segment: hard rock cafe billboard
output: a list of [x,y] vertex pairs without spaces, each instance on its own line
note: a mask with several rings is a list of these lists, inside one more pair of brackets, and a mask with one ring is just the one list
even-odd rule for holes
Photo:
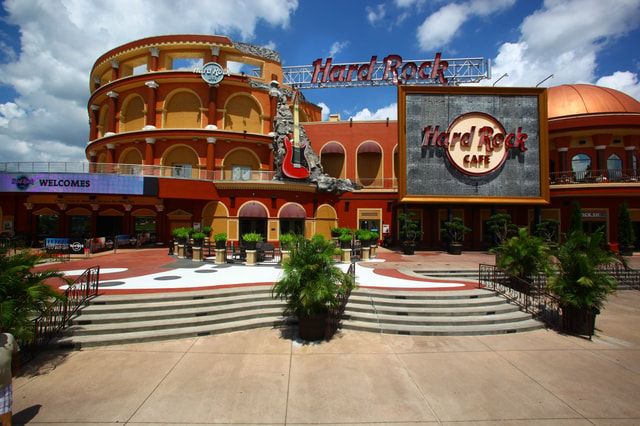
[[546,88],[444,87],[421,87],[404,85],[398,88],[399,156],[399,197],[402,202],[547,204],[549,200],[547,106]]

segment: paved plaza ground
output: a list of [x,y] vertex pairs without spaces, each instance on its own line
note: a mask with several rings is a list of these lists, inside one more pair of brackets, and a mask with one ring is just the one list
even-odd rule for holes
[[[97,425],[112,424],[145,425],[480,425],[639,425],[640,417],[640,290],[623,290],[611,297],[596,324],[596,334],[592,341],[549,330],[494,336],[433,337],[378,334],[343,330],[329,342],[305,344],[296,339],[294,328],[270,328],[179,340],[46,353],[24,366],[14,382],[14,424],[53,425]],[[477,265],[477,253],[459,257],[438,254],[410,259],[417,264],[428,258],[431,264],[437,262]],[[414,268],[399,260],[394,269]]]

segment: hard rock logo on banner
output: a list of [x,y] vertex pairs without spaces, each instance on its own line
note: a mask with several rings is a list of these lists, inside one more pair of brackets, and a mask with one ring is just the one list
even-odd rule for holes
[[509,149],[518,149],[521,153],[526,151],[525,143],[527,139],[527,134],[522,132],[522,127],[518,127],[514,132],[508,133],[497,119],[488,114],[477,112],[471,112],[460,116],[454,120],[446,131],[440,131],[440,127],[431,125],[423,128],[422,144],[423,148],[434,147],[443,147],[452,165],[462,172],[469,175],[485,175],[499,169],[507,158]]

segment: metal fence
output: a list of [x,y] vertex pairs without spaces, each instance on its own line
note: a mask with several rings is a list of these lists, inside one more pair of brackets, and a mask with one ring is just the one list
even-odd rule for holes
[[560,309],[558,301],[555,297],[548,293],[546,289],[546,279],[542,276],[538,276],[531,283],[514,276],[503,270],[493,265],[479,264],[479,287],[488,289],[494,291],[503,296],[526,312],[530,313],[533,317],[550,324],[556,324],[560,317]]
[[80,307],[84,306],[89,298],[97,295],[99,287],[99,266],[95,266],[85,270],[65,291],[62,298],[56,301],[34,321],[35,340],[28,342],[21,342],[21,355],[24,361],[31,359],[35,356],[40,348],[45,347],[67,324],[69,320],[77,311]]

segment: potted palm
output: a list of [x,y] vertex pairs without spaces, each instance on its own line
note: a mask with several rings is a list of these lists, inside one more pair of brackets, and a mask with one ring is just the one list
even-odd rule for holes
[[448,253],[455,255],[460,255],[462,251],[462,245],[464,238],[465,234],[471,231],[471,229],[465,226],[461,217],[454,217],[451,222],[444,222],[444,228],[441,229],[441,232],[446,233],[449,239],[449,244]]
[[616,281],[601,268],[605,265],[619,261],[626,266],[625,260],[601,246],[604,235],[601,229],[588,236],[583,231],[577,230],[570,233],[566,240],[560,244],[555,253],[557,261],[555,265],[556,272],[548,278],[547,284],[550,292],[556,296],[562,312],[562,321],[564,330],[568,333],[572,334],[592,336],[594,332],[596,316],[603,307],[608,295],[615,291]]
[[522,227],[518,229],[518,235],[511,237],[497,247],[490,249],[490,251],[496,254],[497,259],[496,266],[505,270],[511,275],[523,280],[530,282],[541,273],[548,275],[551,273],[551,265],[549,248],[541,238],[529,234],[527,227]]
[[353,277],[336,266],[333,259],[338,250],[333,243],[318,234],[309,239],[298,237],[289,259],[282,264],[283,271],[281,279],[275,283],[271,290],[272,297],[277,298],[286,302],[284,314],[297,317],[299,325],[299,335],[301,339],[309,341],[321,340],[325,337],[328,312],[339,304],[339,296],[354,288],[355,282]]
[[415,251],[416,240],[423,235],[423,231],[419,230],[419,221],[414,219],[415,213],[411,212],[407,213],[401,213],[397,216],[401,224],[400,226],[403,239],[402,240],[402,247],[404,254],[413,255]]

